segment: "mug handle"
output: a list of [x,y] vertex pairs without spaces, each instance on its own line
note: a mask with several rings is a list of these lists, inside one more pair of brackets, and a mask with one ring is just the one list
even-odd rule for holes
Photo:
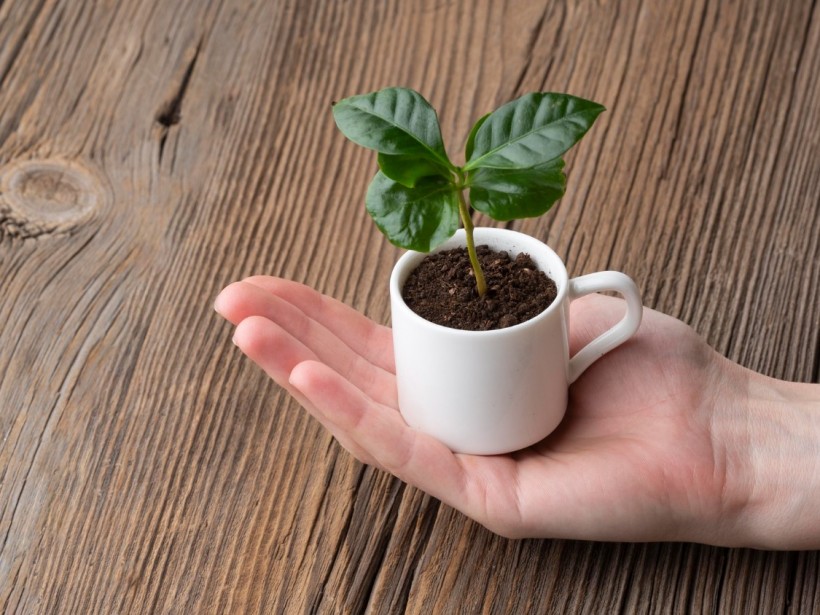
[[638,330],[642,317],[642,303],[639,291],[633,280],[623,273],[612,271],[603,271],[574,278],[569,281],[568,294],[570,302],[580,297],[596,292],[609,290],[617,292],[623,296],[627,305],[626,313],[621,321],[586,345],[569,360],[568,378],[569,384],[573,383],[593,362],[631,337]]

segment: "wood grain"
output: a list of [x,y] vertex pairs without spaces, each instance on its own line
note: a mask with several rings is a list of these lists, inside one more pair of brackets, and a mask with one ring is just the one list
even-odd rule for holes
[[612,267],[634,276],[648,305],[688,321],[721,352],[750,368],[784,379],[820,382],[820,9],[815,1],[665,2],[658,0],[331,2],[5,0],[0,6],[0,602],[8,613],[245,612],[648,612],[817,612],[820,608],[819,553],[769,553],[682,544],[637,545],[500,539],[430,497],[357,463],[229,344],[230,329],[212,313],[211,304],[221,286],[250,273],[270,273],[304,281],[386,322],[386,281],[397,251],[386,243],[363,212],[362,197],[375,161],[337,135],[329,110],[331,100],[396,83],[419,89],[440,111],[446,141],[456,153],[475,118],[510,98],[534,89],[567,91],[601,101],[610,109],[568,161],[569,191],[545,218],[511,225],[547,240],[566,259],[571,275]]

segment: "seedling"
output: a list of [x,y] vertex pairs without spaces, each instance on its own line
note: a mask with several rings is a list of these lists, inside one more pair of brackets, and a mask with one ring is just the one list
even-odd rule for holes
[[[486,284],[475,250],[470,206],[496,220],[505,221],[543,215],[564,194],[566,182],[562,155],[581,139],[604,108],[600,104],[565,94],[549,93],[529,93],[500,107],[477,121],[467,137],[464,166],[453,165],[446,153],[436,112],[423,96],[411,89],[391,87],[367,94],[349,97],[333,105],[335,123],[347,138],[360,145],[378,152],[378,171],[366,192],[366,208],[378,227],[395,246],[427,253],[455,234],[461,222],[465,229],[468,254],[474,271],[478,294],[484,296]],[[464,192],[469,191],[469,206]]]

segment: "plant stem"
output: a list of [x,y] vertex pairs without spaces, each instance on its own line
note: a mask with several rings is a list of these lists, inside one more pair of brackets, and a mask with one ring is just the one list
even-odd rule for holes
[[460,217],[465,230],[468,255],[474,271],[477,289],[479,296],[483,296],[486,292],[487,288],[484,276],[476,252],[474,243],[473,232],[474,227],[469,212],[462,190],[457,190]]

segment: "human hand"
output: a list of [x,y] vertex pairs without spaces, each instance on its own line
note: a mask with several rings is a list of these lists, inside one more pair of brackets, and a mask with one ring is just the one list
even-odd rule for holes
[[[217,299],[215,309],[236,326],[234,342],[324,425],[348,451],[364,463],[374,465],[427,492],[502,535],[629,541],[681,540],[730,545],[806,548],[820,541],[794,529],[818,527],[805,517],[810,506],[783,486],[787,468],[775,469],[776,452],[794,444],[796,434],[782,434],[776,442],[749,417],[766,417],[778,409],[773,383],[720,357],[687,325],[660,313],[645,309],[642,327],[630,341],[595,362],[570,389],[568,413],[557,430],[540,443],[519,452],[495,456],[455,455],[438,441],[407,426],[397,410],[391,331],[352,309],[305,286],[282,279],[258,276],[228,286]],[[616,321],[624,310],[621,300],[592,294],[571,304],[571,353]],[[817,483],[817,439],[803,437],[808,465],[798,472]],[[783,520],[774,496],[787,500],[793,529],[789,537],[772,527]],[[805,384],[798,392],[803,416],[817,390]],[[818,411],[800,425],[820,438]],[[753,451],[757,439],[766,444],[762,453]]]

